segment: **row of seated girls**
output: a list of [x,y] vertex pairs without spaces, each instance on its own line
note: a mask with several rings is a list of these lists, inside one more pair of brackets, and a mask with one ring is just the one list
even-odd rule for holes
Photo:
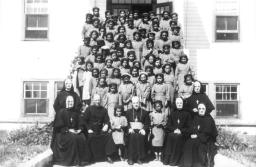
[[[78,56],[73,60],[72,83],[72,91],[64,89],[56,98],[54,107],[56,112],[62,108],[66,108],[64,102],[69,94],[78,101],[82,101],[81,106],[72,105],[80,115],[88,115],[88,109],[95,104],[90,102],[94,95],[99,95],[99,105],[106,109],[108,119],[109,129],[107,133],[111,134],[113,142],[116,146],[118,154],[121,160],[127,160],[129,165],[146,161],[146,156],[140,159],[130,158],[129,149],[137,149],[143,155],[150,155],[151,152],[155,160],[160,161],[167,165],[186,167],[200,167],[213,166],[213,159],[215,152],[214,143],[216,139],[217,133],[216,127],[213,119],[210,114],[215,108],[203,90],[202,84],[195,79],[196,75],[187,55],[183,51],[184,43],[181,26],[178,20],[178,14],[174,13],[170,14],[167,10],[163,12],[161,18],[157,17],[154,12],[147,13],[143,13],[141,19],[137,11],[127,13],[121,10],[118,16],[113,16],[110,11],[106,11],[104,19],[99,16],[99,8],[95,7],[92,14],[88,13],[82,31],[82,39],[84,44],[79,47],[78,52]],[[130,148],[127,139],[131,133],[136,133],[130,126],[128,113],[138,109],[135,107],[134,96],[139,104],[139,108],[147,113],[143,123],[146,128],[144,132],[139,134],[145,137],[145,141],[143,145]],[[73,165],[78,165],[85,160],[91,162],[90,158],[85,158],[81,155],[77,155],[78,157],[76,162],[71,161]],[[85,150],[92,149],[89,145],[88,149],[84,147],[83,154],[91,154]],[[113,163],[111,155],[107,155],[107,161]],[[81,134],[85,127],[80,131],[75,131],[75,134]],[[54,154],[61,156],[61,150]],[[56,142],[57,140],[51,144],[54,149]],[[77,125],[80,125],[79,120],[82,120],[77,118]],[[142,121],[134,119],[135,122]],[[69,163],[61,165],[71,165]]]

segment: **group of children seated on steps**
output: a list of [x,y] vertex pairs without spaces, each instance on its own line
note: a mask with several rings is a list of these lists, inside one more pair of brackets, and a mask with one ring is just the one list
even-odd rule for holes
[[150,144],[154,150],[156,160],[160,160],[165,137],[164,127],[167,125],[167,120],[171,112],[176,109],[175,100],[177,97],[181,97],[185,103],[188,98],[193,94],[193,85],[196,75],[187,55],[184,52],[184,42],[181,25],[178,20],[178,14],[164,11],[160,19],[154,12],[144,13],[139,18],[139,12],[135,11],[127,13],[121,9],[118,16],[113,16],[110,11],[106,11],[104,19],[99,16],[99,8],[95,7],[92,14],[86,14],[86,20],[82,29],[82,35],[83,45],[79,46],[77,55],[73,61],[72,72],[72,77],[74,89],[81,99],[83,103],[83,111],[91,104],[91,99],[94,94],[100,95],[100,104],[107,109],[111,124],[113,140],[120,150],[118,155],[123,159],[125,139],[124,134],[116,133],[122,131],[120,127],[127,127],[127,121],[124,115],[127,110],[132,108],[132,98],[135,96],[139,97],[141,109],[148,111],[151,123],[150,135]]

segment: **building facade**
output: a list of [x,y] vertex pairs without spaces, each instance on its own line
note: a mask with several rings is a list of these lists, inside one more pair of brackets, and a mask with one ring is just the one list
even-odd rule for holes
[[256,70],[254,55],[254,45],[256,41],[256,19],[252,19],[256,14],[256,1],[252,0],[243,1],[239,0],[78,0],[74,1],[68,0],[63,1],[45,0],[0,0],[0,41],[1,45],[0,54],[2,59],[1,64],[1,73],[3,77],[1,82],[2,92],[0,99],[2,107],[0,123],[38,122],[50,122],[54,117],[53,103],[57,93],[61,88],[63,80],[69,73],[71,61],[75,57],[78,46],[82,44],[81,34],[82,26],[85,20],[85,14],[92,11],[93,6],[100,7],[100,17],[104,17],[105,10],[110,10],[117,14],[121,8],[127,11],[136,10],[143,12],[154,10],[159,15],[165,10],[178,13],[184,34],[186,50],[192,63],[197,69],[197,78],[202,81],[206,87],[207,93],[216,107],[213,115],[219,124],[246,125],[256,125],[256,112],[254,112],[254,96],[256,92],[253,86],[253,77],[251,73]]

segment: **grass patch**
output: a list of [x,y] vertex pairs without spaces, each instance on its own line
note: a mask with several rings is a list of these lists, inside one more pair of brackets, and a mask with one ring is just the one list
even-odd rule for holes
[[26,146],[18,144],[13,144],[1,143],[0,146],[0,166],[9,167],[15,167],[19,165],[19,164],[27,161],[39,154],[43,152],[49,148],[49,146],[43,145],[34,145]]
[[51,138],[52,129],[50,125],[39,126],[38,124],[34,124],[36,125],[30,127],[18,129],[10,132],[9,133],[3,132],[0,133],[0,166],[9,167],[14,167],[19,166],[19,164],[23,163],[29,160],[48,149]]
[[221,147],[218,152],[221,154],[233,159],[246,166],[247,167],[255,167],[256,165],[256,135],[239,134],[233,133],[235,132],[226,131],[222,129],[220,138],[223,137],[225,138],[225,141],[221,139],[221,143],[227,147]]

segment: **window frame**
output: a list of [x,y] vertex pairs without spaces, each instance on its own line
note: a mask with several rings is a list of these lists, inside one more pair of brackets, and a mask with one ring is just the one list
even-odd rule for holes
[[55,100],[57,96],[59,91],[58,92],[58,88],[57,84],[62,82],[62,86],[64,84],[64,80],[57,80],[55,81],[54,82],[54,98]]
[[[49,114],[49,104],[50,100],[49,93],[50,89],[49,91],[50,86],[49,85],[49,81],[47,81],[27,80],[22,82],[23,86],[23,92],[22,96],[23,106],[23,115],[26,116],[48,116]],[[31,100],[29,99],[34,100],[45,100],[46,102],[46,112],[44,113],[37,113],[37,111],[33,112],[35,113],[27,113],[26,110],[26,100]],[[33,89],[34,83],[40,83],[40,85],[39,90],[36,90],[40,92],[40,96],[42,91],[46,91],[47,95],[45,98],[39,97],[40,98],[34,98],[33,95],[34,87]],[[26,96],[26,92],[30,90],[27,90],[26,88],[26,84],[28,83],[32,83],[32,89],[29,91],[32,92],[31,97],[32,98],[27,98]],[[41,85],[42,83],[46,83],[46,90],[42,90],[41,87]],[[37,108],[35,109],[37,110]]]
[[[226,15],[222,14],[216,14],[215,17],[215,25],[214,34],[215,42],[240,42],[240,19],[239,15],[232,15],[224,14]],[[226,17],[224,18],[231,17],[237,17],[237,30],[217,30],[217,18],[219,17]],[[217,34],[219,33],[237,33],[238,37],[238,39],[217,39]],[[228,24],[224,25],[227,26],[227,25]],[[218,31],[220,32],[217,32]]]
[[[36,2],[38,6],[39,6],[38,4],[47,3],[47,12],[43,13],[37,12],[39,13],[34,13],[26,12],[27,2],[29,0],[24,0],[24,17],[23,21],[24,25],[24,41],[49,41],[49,34],[50,30],[49,25],[50,21],[49,21],[50,19],[48,11],[49,7],[48,8],[49,0],[39,0],[39,2]],[[27,15],[34,15],[36,16],[43,15],[47,16],[47,27],[31,27],[27,26]],[[36,38],[26,37],[26,31],[47,31],[47,37],[45,38]],[[31,0],[33,1],[28,4],[34,4],[36,0]],[[35,6],[34,8],[36,8]]]
[[[216,118],[232,118],[239,119],[240,111],[240,84],[238,83],[216,83],[215,82],[214,87],[215,92],[214,90],[215,95],[214,93],[215,98]],[[228,115],[224,116],[218,115],[217,106],[217,104],[230,104],[237,105],[237,113],[235,113],[232,115]],[[230,87],[230,91],[229,92],[227,91],[223,91],[223,89],[220,93],[222,94],[222,98],[223,98],[223,93],[229,93],[230,95],[230,99],[218,99],[216,97],[218,92],[216,90],[217,88],[217,86],[228,86]],[[232,86],[236,86],[236,100],[232,100],[231,95],[232,92],[231,89]]]

